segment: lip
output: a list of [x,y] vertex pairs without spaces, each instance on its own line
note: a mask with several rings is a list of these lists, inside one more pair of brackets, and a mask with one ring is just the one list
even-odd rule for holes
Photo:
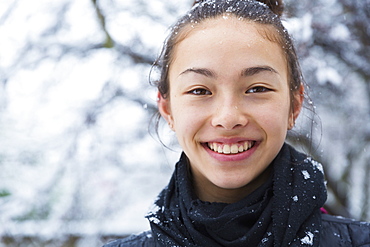
[[254,141],[258,142],[256,140],[243,138],[237,137],[233,138],[218,138],[206,141],[207,143],[210,142],[214,142],[226,144],[230,144],[243,142],[248,141]]
[[206,152],[213,158],[219,161],[224,162],[241,161],[246,159],[250,157],[255,151],[259,145],[260,141],[252,140],[255,142],[253,146],[253,147],[248,150],[241,153],[233,154],[226,154],[220,153],[213,151],[208,147],[207,143],[210,142],[214,142],[226,144],[231,144],[243,142],[248,141],[252,141],[251,139],[239,138],[232,138],[228,139],[222,138],[218,138],[220,139],[214,139],[204,143],[202,143],[202,145]]

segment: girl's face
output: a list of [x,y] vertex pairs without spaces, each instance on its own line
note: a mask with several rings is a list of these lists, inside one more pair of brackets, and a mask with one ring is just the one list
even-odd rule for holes
[[288,74],[286,60],[281,47],[276,43],[270,41],[260,34],[268,29],[260,24],[238,20],[231,16],[227,18],[218,18],[205,21],[187,33],[186,37],[176,45],[169,73],[170,92],[168,97],[164,98],[160,95],[158,106],[161,113],[176,133],[179,143],[189,159],[196,192],[200,199],[207,201],[232,202],[239,200],[262,184],[269,175],[269,165],[277,155],[284,142],[288,129],[292,127],[299,112],[302,100],[298,92],[296,109],[291,110],[290,90],[287,79]]

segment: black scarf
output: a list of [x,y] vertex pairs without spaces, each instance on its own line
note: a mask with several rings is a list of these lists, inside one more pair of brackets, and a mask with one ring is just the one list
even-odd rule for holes
[[188,160],[185,154],[181,156],[169,184],[160,194],[155,204],[155,208],[147,215],[152,231],[157,246],[244,246],[319,246],[321,223],[321,214],[320,209],[326,200],[326,190],[321,165],[295,150],[285,143],[278,155],[272,163],[273,173],[270,180],[243,199],[233,204],[204,202],[196,198],[188,173]]

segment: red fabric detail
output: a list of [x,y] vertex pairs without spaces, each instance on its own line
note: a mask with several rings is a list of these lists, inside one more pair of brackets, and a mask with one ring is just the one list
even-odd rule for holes
[[321,207],[323,208],[320,208],[320,211],[324,214],[328,214],[328,212],[325,208]]

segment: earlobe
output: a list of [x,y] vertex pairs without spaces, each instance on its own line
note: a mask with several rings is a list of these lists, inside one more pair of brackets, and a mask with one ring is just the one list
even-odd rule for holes
[[170,103],[168,98],[164,98],[162,94],[159,92],[158,91],[157,103],[158,109],[161,115],[166,121],[171,129],[174,131],[174,126],[173,124],[174,122],[171,114]]

